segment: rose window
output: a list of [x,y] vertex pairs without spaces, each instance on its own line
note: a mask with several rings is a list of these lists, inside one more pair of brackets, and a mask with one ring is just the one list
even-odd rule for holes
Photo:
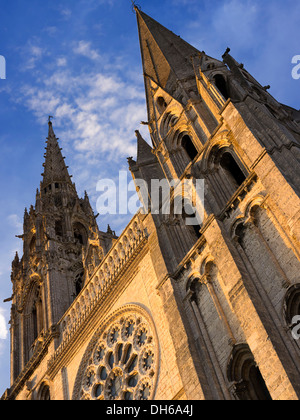
[[157,378],[157,355],[155,345],[155,339],[149,323],[141,316],[133,313],[130,317],[121,317],[106,329],[101,335],[92,349],[88,363],[85,366],[81,384],[80,399],[104,400],[148,400],[153,398],[155,389],[155,382]]

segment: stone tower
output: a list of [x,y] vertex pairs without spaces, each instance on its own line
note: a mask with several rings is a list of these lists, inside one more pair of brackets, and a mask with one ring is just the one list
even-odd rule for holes
[[[298,400],[300,395],[300,356],[297,324],[300,314],[300,203],[299,198],[300,150],[300,112],[278,102],[227,51],[219,61],[196,49],[135,7],[137,17],[144,75],[151,147],[137,131],[137,157],[127,159],[145,210],[150,210],[154,195],[153,179],[168,184],[170,211],[164,214],[166,196],[159,194],[158,212],[137,212],[118,239],[109,228],[107,233],[99,232],[88,198],[79,199],[70,178],[50,121],[42,183],[34,206],[24,216],[24,254],[21,261],[17,255],[12,265],[13,299],[11,320],[12,362],[11,388],[4,393],[3,399],[162,400],[206,399],[221,400]],[[189,180],[191,193],[183,196],[178,185]],[[204,196],[198,197],[197,180],[204,179]],[[141,194],[142,181],[148,186],[149,195]],[[203,215],[198,218],[199,199]],[[197,223],[187,223],[192,215]]]
[[35,207],[31,206],[29,213],[25,208],[24,221],[24,233],[22,237],[24,245],[23,258],[20,260],[17,254],[12,265],[13,300],[11,324],[12,347],[11,352],[11,378],[13,382],[41,344],[47,339],[47,333],[55,335],[55,326],[81,290],[92,266],[98,265],[111,245],[114,235],[107,233],[99,232],[95,217],[86,192],[83,200],[78,197],[75,186],[72,182],[60,147],[49,117],[49,128],[45,158],[43,177],[39,190],[37,190]]
[[[291,335],[294,317],[300,315],[299,253],[300,221],[300,112],[280,103],[268,93],[269,86],[263,87],[231,55],[229,47],[219,61],[197,50],[136,7],[145,85],[149,127],[153,149],[138,135],[138,148],[137,161],[129,161],[133,179],[147,181],[149,190],[152,178],[169,179],[173,201],[177,198],[173,181],[205,179],[204,212],[200,226],[186,227],[185,215],[152,216],[160,239],[161,253],[167,251],[164,258],[170,278],[170,287],[179,307],[183,304],[182,319],[187,315],[186,330],[191,327],[193,331],[188,332],[195,340],[196,349],[188,343],[190,351],[200,354],[203,369],[196,369],[195,374],[208,398],[228,398],[228,391],[238,399],[258,399],[299,397],[299,344]],[[186,353],[182,351],[174,330],[174,341],[182,373],[185,369]],[[175,312],[168,315],[170,329],[178,329]],[[230,387],[224,385],[227,380],[233,381]],[[225,364],[220,360],[227,357]],[[284,386],[288,391],[281,393]]]

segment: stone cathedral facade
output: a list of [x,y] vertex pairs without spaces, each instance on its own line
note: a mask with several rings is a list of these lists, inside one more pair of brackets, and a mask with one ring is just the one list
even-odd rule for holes
[[[300,344],[293,333],[296,318],[300,313],[300,112],[278,102],[231,55],[229,48],[219,61],[196,49],[136,8],[148,112],[148,122],[152,147],[137,133],[137,159],[127,159],[134,181],[143,180],[151,187],[151,179],[184,180],[205,179],[204,219],[197,227],[186,224],[186,214],[156,214],[137,212],[119,238],[109,227],[108,232],[100,232],[88,196],[79,199],[50,121],[42,182],[36,194],[36,202],[24,216],[24,257],[16,256],[12,264],[11,353],[11,386],[1,398],[9,400],[248,400],[297,400],[300,395]],[[171,189],[171,199],[175,202],[175,188]]]

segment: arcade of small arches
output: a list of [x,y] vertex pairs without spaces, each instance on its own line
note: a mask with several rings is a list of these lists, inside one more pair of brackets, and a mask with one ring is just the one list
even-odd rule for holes
[[[198,177],[207,176],[208,180],[212,187],[211,189],[216,195],[215,200],[219,207],[218,210],[220,211],[237,190],[245,181],[250,173],[246,165],[238,154],[234,146],[234,140],[231,139],[228,132],[222,133],[209,142],[206,147],[201,146],[195,136],[185,124],[179,122],[180,120],[176,114],[176,110],[167,108],[166,100],[161,96],[157,100],[158,107],[164,114],[160,123],[160,132],[161,138],[165,141],[169,156],[174,167],[179,177],[183,174],[189,164],[195,160],[202,149],[203,157],[200,162],[195,164],[195,169]],[[162,150],[158,152],[158,156],[165,153]]]
[[[259,368],[252,353],[250,348],[247,343],[237,343],[225,314],[218,296],[218,268],[215,264],[213,256],[209,254],[204,256],[198,272],[195,269],[186,281],[186,292],[194,312],[200,314],[203,304],[200,297],[200,291],[203,286],[212,297],[212,300],[216,306],[216,310],[223,321],[228,334],[229,340],[232,345],[232,351],[229,359],[227,363],[227,370],[226,374],[232,396],[238,400],[270,400],[272,399]],[[282,316],[281,320],[282,324],[290,336],[291,341],[298,347],[299,343],[292,339],[292,330],[294,326],[293,320],[295,316],[300,316],[300,282],[289,286],[282,300]],[[199,308],[195,311],[195,307]]]
[[142,230],[142,227],[136,219],[114,245],[88,282],[84,286],[83,279],[83,274],[82,270],[77,273],[75,281],[75,285],[78,293],[77,298],[64,316],[61,326],[61,337],[63,342],[74,329],[78,322],[88,311],[109,287],[115,276],[117,276],[121,269],[129,262],[130,258],[136,250],[143,242],[146,238],[146,232]]

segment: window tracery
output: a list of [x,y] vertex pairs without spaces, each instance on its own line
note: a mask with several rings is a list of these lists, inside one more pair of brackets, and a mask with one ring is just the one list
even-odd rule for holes
[[153,331],[148,322],[139,314],[133,314],[125,316],[121,316],[109,325],[102,333],[91,350],[89,359],[83,370],[80,388],[79,398],[83,400],[148,400],[153,398],[157,376],[157,367],[158,359]]

